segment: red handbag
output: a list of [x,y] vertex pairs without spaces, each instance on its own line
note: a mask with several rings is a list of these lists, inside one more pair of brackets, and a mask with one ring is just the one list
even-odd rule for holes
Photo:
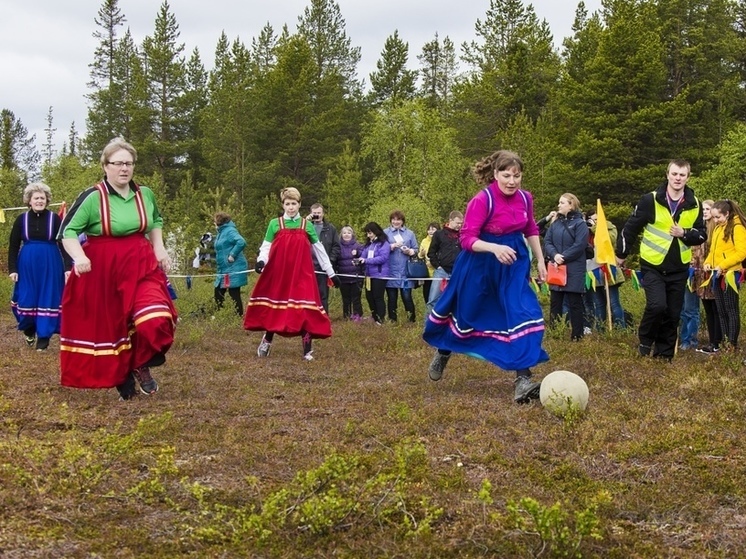
[[549,263],[547,270],[547,282],[549,285],[562,286],[566,286],[567,280],[567,272],[566,265],[558,265],[555,263]]

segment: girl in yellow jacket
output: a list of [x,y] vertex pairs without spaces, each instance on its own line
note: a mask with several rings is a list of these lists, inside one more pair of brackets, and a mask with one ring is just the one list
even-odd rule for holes
[[713,272],[712,279],[717,310],[720,319],[723,336],[735,350],[737,345],[740,328],[739,295],[734,275],[743,267],[742,263],[746,257],[746,217],[736,202],[728,200],[720,200],[713,204],[710,211],[711,218],[715,223],[709,250],[704,263],[704,270]]

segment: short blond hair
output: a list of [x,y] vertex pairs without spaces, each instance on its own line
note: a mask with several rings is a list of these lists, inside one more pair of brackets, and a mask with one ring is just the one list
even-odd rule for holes
[[111,140],[104,148],[101,155],[100,162],[103,168],[109,161],[109,157],[117,151],[124,150],[130,153],[133,159],[133,163],[137,161],[137,151],[133,146],[121,137],[118,137]]
[[296,200],[300,205],[301,199],[301,195],[297,188],[293,187],[286,187],[281,190],[280,194],[281,202],[283,202],[287,199]]
[[41,192],[45,194],[47,202],[47,206],[51,202],[52,198],[51,190],[49,186],[40,182],[30,183],[30,184],[26,186],[23,192],[23,200],[24,204],[29,205],[32,195],[37,192]]

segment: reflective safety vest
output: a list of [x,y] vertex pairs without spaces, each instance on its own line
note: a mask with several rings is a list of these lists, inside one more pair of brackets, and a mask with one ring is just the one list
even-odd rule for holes
[[[669,209],[658,202],[655,198],[655,193],[653,193],[655,212],[655,222],[646,226],[642,238],[640,252],[640,258],[654,265],[660,265],[668,252],[674,239],[678,240],[681,261],[684,265],[691,261],[692,254],[691,247],[684,244],[680,238],[673,237],[669,232],[674,223],[673,217]],[[678,223],[684,229],[692,228],[699,213],[699,202],[695,197],[696,206],[681,212]]]

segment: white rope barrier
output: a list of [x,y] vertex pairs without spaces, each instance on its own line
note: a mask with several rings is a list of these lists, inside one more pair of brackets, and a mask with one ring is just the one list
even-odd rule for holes
[[[206,274],[168,274],[168,278],[205,278],[239,274],[255,272],[255,269],[248,269],[239,271],[224,273],[220,274],[216,273]],[[371,279],[381,279],[389,281],[440,281],[444,278],[433,278],[429,277],[425,278],[378,277],[377,277]],[[354,278],[360,280],[365,280],[368,276],[348,274],[334,274],[338,277]],[[326,273],[322,271],[317,271],[314,273],[326,275]]]

